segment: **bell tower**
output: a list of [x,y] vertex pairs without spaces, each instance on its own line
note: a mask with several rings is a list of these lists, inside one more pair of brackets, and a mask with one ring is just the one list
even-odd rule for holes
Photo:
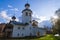
[[31,23],[32,16],[32,12],[30,8],[29,10],[30,6],[30,4],[26,3],[25,6],[25,8],[22,12],[22,23],[25,23],[23,24],[28,23],[28,24]]

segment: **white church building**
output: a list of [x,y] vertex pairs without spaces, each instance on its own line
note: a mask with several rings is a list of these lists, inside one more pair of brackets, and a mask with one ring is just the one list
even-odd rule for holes
[[[40,28],[38,25],[38,22],[34,20],[32,20],[32,15],[33,13],[31,9],[29,9],[30,5],[31,4],[26,3],[25,5],[25,9],[23,10],[22,11],[22,22],[19,22],[15,21],[16,17],[14,16],[12,17],[12,21],[11,21],[8,23],[13,25],[12,28],[10,24],[10,26],[7,24],[10,28],[7,28],[6,26],[5,32],[7,32],[6,34],[11,36],[9,37],[21,37],[34,36],[41,37],[39,36],[44,36],[46,34],[46,30],[44,28]],[[8,32],[8,31],[9,31],[10,32]]]

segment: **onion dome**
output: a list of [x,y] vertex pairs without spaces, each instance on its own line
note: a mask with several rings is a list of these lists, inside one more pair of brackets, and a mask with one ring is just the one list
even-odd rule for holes
[[30,4],[26,3],[25,6],[25,7],[28,6],[30,7]]
[[16,19],[15,15],[14,17],[13,15],[12,19]]

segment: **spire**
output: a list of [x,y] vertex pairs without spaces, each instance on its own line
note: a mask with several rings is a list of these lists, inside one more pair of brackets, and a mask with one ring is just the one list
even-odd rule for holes
[[27,6],[30,7],[30,4],[26,3],[25,6],[26,8]]
[[28,0],[27,0],[27,4],[28,2]]
[[12,19],[16,19],[15,15],[14,17],[13,15]]
[[11,19],[13,20],[11,21],[15,21],[16,17],[15,18],[15,13],[14,13]]
[[15,15],[15,11],[12,15],[11,19],[16,19]]

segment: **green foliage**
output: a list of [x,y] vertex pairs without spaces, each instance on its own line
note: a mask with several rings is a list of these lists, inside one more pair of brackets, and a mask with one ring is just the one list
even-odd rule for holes
[[56,21],[55,24],[53,27],[53,33],[56,34],[56,33],[60,34],[60,19],[57,19],[57,23]]
[[[60,40],[60,39],[59,35],[58,37],[55,37],[55,36],[51,34],[47,34],[47,35],[39,38],[35,38],[29,39],[30,38],[26,39],[5,39],[8,40]],[[3,40],[5,40],[4,38]],[[1,40],[1,39],[0,38],[0,40]]]
[[42,37],[37,40],[58,40],[52,35],[47,35],[44,37]]

